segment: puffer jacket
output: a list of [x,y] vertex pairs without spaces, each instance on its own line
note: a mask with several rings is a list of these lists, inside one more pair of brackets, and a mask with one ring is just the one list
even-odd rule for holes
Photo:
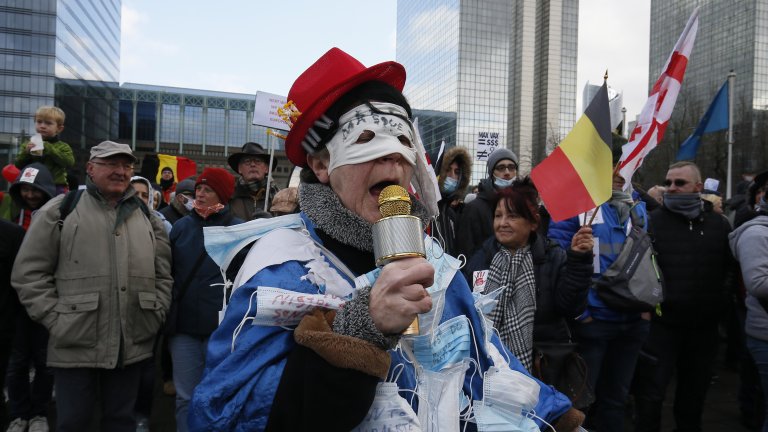
[[[221,212],[211,215],[205,221],[194,210],[174,224],[170,234],[173,256],[173,300],[178,303],[178,317],[175,332],[204,337],[210,335],[218,325],[218,311],[222,309],[223,287],[210,285],[224,282],[219,268],[207,254],[204,245],[203,228],[207,226],[226,226],[244,223],[241,219],[233,217],[227,206]],[[182,288],[181,285],[191,274],[193,275],[179,303]],[[193,267],[201,254],[205,255],[202,261],[197,267]]]
[[43,324],[50,332],[47,361],[49,366],[67,368],[84,367],[109,369],[138,362],[152,355],[155,336],[163,322],[171,300],[170,249],[167,234],[158,218],[144,214],[133,189],[129,187],[124,197],[114,208],[100,195],[93,184],[89,184],[87,193],[83,193],[61,228],[58,224],[60,205],[65,195],[55,197],[39,210],[26,235],[12,275],[12,283],[31,318]]
[[481,183],[476,199],[466,204],[459,220],[459,227],[456,240],[457,254],[464,254],[468,259],[480,248],[485,240],[493,235],[493,218],[497,193],[494,185],[492,179],[483,179]]
[[[570,338],[567,322],[581,314],[586,307],[587,293],[591,284],[592,266],[592,253],[575,252],[569,248],[566,252],[553,241],[532,232],[530,243],[536,286],[536,310],[534,318],[534,342],[567,342]],[[475,253],[463,270],[466,279],[471,287],[474,271],[489,270],[494,257],[502,247],[494,237],[490,237],[483,244],[482,248]]]
[[[593,274],[593,279],[596,279],[611,266],[618,256],[626,240],[627,226],[630,222],[631,217],[622,223],[615,208],[607,202],[599,206],[602,217],[602,223],[592,222],[593,236],[599,245],[599,253],[600,271]],[[617,311],[607,306],[600,298],[593,283],[588,294],[588,307],[579,318],[583,320],[590,316],[596,319],[618,322],[628,322],[640,319],[640,313],[625,313]],[[562,248],[569,248],[572,238],[582,224],[577,216],[562,221],[549,223],[548,236],[559,243]],[[643,202],[638,202],[632,209],[635,215],[643,220],[646,228],[648,227],[648,216]]]
[[768,260],[768,215],[763,214],[745,223],[729,235],[729,242],[733,254],[739,262],[747,294],[745,302],[747,309],[747,314],[745,326],[745,332],[755,338],[768,341]]
[[651,212],[652,230],[655,248],[658,254],[658,263],[665,280],[665,296],[662,306],[662,315],[652,317],[666,324],[692,328],[715,325],[720,320],[728,286],[731,282],[732,271],[735,265],[728,242],[728,236],[731,230],[728,220],[721,215],[711,211],[711,204],[705,202],[705,210],[692,221],[663,207]]
[[[446,151],[436,165],[439,186],[441,194],[441,198],[438,204],[440,214],[434,222],[435,226],[433,232],[434,237],[439,232],[444,242],[444,248],[445,252],[451,255],[456,255],[457,250],[456,245],[456,233],[460,228],[458,225],[460,214],[451,206],[451,202],[457,199],[461,199],[466,191],[471,175],[472,162],[469,153],[464,147],[454,146]],[[455,191],[448,193],[444,191],[444,185],[450,165],[455,162],[458,164],[462,174],[459,180],[459,183]]]

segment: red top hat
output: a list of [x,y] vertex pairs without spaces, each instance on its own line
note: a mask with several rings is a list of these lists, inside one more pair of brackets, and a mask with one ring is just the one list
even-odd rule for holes
[[381,81],[401,91],[405,85],[406,72],[402,65],[393,61],[381,63],[367,68],[357,60],[335,46],[327,52],[296,79],[288,94],[288,100],[293,102],[297,110],[301,113],[295,121],[287,136],[285,144],[287,156],[294,165],[306,166],[306,152],[301,143],[308,131],[333,103],[350,90],[367,81]]

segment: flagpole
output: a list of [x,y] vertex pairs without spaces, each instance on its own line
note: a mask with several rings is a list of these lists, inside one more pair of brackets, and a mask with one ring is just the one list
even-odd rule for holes
[[734,141],[733,134],[733,109],[734,91],[735,73],[732,69],[728,75],[728,114],[729,118],[728,131],[728,137],[727,174],[726,199],[729,200],[732,195],[732,150]]
[[276,138],[273,136],[270,129],[267,129],[267,137],[269,148],[270,159],[269,160],[269,165],[267,175],[267,179],[265,195],[264,202],[264,212],[267,212],[268,207],[271,203],[270,189],[272,177],[272,169],[274,162],[274,142]]

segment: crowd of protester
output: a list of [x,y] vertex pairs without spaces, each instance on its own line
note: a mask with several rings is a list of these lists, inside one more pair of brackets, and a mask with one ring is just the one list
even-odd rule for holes
[[[7,432],[47,432],[49,408],[55,393],[56,431],[87,431],[96,411],[103,431],[148,431],[156,375],[166,396],[175,396],[177,430],[305,430],[322,424],[321,430],[371,430],[394,425],[369,413],[396,408],[398,424],[429,430],[513,430],[532,425],[560,430],[623,431],[632,420],[636,431],[659,431],[668,385],[676,378],[673,413],[676,430],[702,431],[702,413],[716,360],[720,328],[733,316],[731,342],[741,364],[743,404],[761,408],[742,411],[744,425],[766,432],[764,392],[768,391],[768,240],[767,171],[747,178],[727,202],[693,162],[676,162],[648,193],[614,175],[612,197],[590,213],[552,222],[531,178],[519,174],[519,159],[511,149],[498,148],[483,162],[474,162],[468,150],[454,145],[427,164],[402,90],[405,73],[394,61],[367,68],[342,51],[334,48],[297,79],[288,97],[297,104],[285,145],[290,162],[302,168],[301,186],[281,188],[270,180],[270,154],[251,141],[227,158],[229,169],[207,166],[196,176],[177,180],[171,168],[161,170],[159,184],[134,174],[138,160],[128,145],[105,141],[91,148],[83,186],[74,189],[66,171],[74,164],[71,148],[57,137],[64,127],[64,113],[56,107],[42,107],[35,114],[37,138],[20,146],[14,177],[0,204],[0,384],[8,393],[0,402]],[[608,303],[596,284],[618,258],[634,226],[650,235],[664,284],[664,300],[654,308],[629,310]],[[426,227],[429,253],[423,258],[403,258],[376,269],[370,229],[380,218],[377,199],[383,187],[395,184],[417,192],[411,211]],[[231,236],[226,267],[208,245],[205,227]],[[284,309],[269,309],[268,290],[292,299]],[[565,350],[564,365],[553,374],[553,347]],[[418,315],[421,337],[401,337]],[[333,308],[306,308],[307,303],[324,305],[338,297],[345,300]],[[481,169],[485,178],[471,187],[472,172]],[[436,175],[438,196],[429,188],[430,170]],[[438,347],[434,333],[449,341]],[[630,399],[636,415],[626,416]]]

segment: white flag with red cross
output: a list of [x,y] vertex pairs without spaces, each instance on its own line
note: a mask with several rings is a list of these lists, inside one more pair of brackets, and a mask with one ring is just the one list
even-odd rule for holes
[[631,133],[628,143],[622,147],[622,154],[618,166],[618,172],[625,180],[624,190],[630,189],[632,176],[639,168],[647,154],[656,147],[663,137],[680,90],[690,54],[697,34],[699,9],[697,7],[691,15],[670,56],[666,63],[662,73],[654,85],[638,119],[637,124]]

